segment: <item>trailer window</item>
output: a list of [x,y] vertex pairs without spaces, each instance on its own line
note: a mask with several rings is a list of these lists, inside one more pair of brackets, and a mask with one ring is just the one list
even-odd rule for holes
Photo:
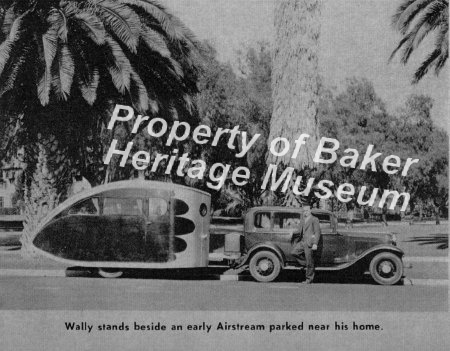
[[90,198],[79,202],[72,206],[67,210],[62,213],[62,216],[69,215],[77,214],[81,214],[98,215],[99,213],[99,199],[97,198]]
[[143,206],[143,200],[139,198],[104,198],[103,209],[103,215],[144,215]]
[[151,217],[154,216],[164,216],[168,211],[168,204],[166,200],[161,198],[150,198],[149,201],[149,214]]

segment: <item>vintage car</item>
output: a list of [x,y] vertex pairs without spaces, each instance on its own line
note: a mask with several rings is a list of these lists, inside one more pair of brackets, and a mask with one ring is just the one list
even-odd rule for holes
[[[384,285],[390,285],[398,283],[403,275],[403,267],[402,258],[404,254],[396,245],[396,238],[394,234],[378,233],[369,233],[359,234],[354,232],[343,232],[338,226],[337,218],[332,212],[313,208],[311,213],[319,219],[322,235],[322,241],[316,253],[316,271],[339,271],[354,274],[369,272],[375,282]],[[291,254],[291,241],[293,229],[301,220],[303,213],[302,208],[274,207],[256,207],[250,209],[245,216],[244,233],[230,233],[225,240],[225,254],[236,258],[237,267],[248,266],[251,274],[254,279],[261,282],[269,282],[276,279],[284,267],[297,266],[297,262]]]

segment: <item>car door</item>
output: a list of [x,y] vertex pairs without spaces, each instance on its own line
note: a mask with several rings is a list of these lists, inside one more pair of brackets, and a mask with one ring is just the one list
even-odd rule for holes
[[319,219],[322,236],[322,242],[319,247],[318,258],[318,265],[323,266],[332,266],[337,265],[345,261],[348,254],[348,238],[345,236],[339,233],[339,229],[336,225],[333,214],[325,212],[312,213]]
[[283,251],[286,257],[287,261],[293,261],[294,259],[291,254],[292,248],[291,241],[292,237],[292,233],[298,229],[301,219],[301,213],[299,212],[275,211],[273,214],[273,228],[271,240]]
[[245,245],[247,249],[251,249],[254,245],[272,240],[272,211],[263,210],[261,211],[257,211],[252,214],[253,217],[250,222],[253,224],[250,229],[245,235]]

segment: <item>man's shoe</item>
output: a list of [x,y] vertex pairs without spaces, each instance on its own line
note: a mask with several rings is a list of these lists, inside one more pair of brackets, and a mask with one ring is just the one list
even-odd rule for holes
[[311,284],[312,282],[312,281],[307,279],[307,280],[301,282],[301,284]]

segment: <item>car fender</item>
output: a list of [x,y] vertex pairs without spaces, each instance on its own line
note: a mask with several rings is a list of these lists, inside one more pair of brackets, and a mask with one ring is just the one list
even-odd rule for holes
[[245,255],[239,265],[240,266],[247,264],[254,253],[265,250],[273,252],[277,255],[280,260],[282,266],[284,267],[285,265],[286,259],[285,255],[279,246],[275,244],[272,242],[262,242],[264,243],[259,243],[251,247]]
[[404,256],[404,252],[400,249],[395,246],[386,244],[380,244],[369,249],[365,251],[354,259],[353,261],[343,263],[337,266],[331,267],[326,267],[320,266],[316,267],[317,270],[322,271],[338,271],[342,270],[359,265],[364,262],[368,268],[370,261],[366,263],[364,261],[370,258],[370,259],[377,254],[381,252],[390,252],[397,255],[401,258]]
[[391,252],[397,255],[401,258],[404,256],[404,251],[395,246],[387,244],[381,244],[373,247],[365,251],[359,256],[356,258],[355,262],[360,260],[377,253],[382,251],[387,252]]

